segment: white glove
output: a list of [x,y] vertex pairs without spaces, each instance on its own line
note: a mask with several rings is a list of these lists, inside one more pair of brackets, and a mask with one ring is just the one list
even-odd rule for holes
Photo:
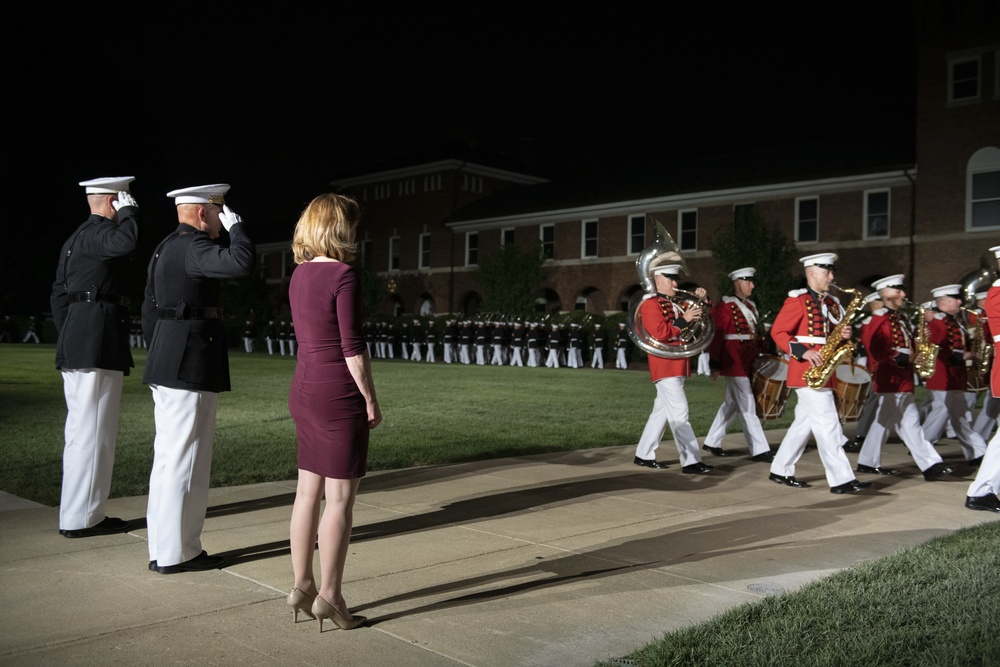
[[138,207],[137,206],[136,200],[132,197],[130,193],[123,191],[119,191],[117,201],[111,203],[117,212],[119,210],[123,207],[128,206]]
[[229,208],[227,204],[223,206],[223,211],[219,216],[224,228],[225,228],[228,233],[234,225],[243,222],[240,216]]

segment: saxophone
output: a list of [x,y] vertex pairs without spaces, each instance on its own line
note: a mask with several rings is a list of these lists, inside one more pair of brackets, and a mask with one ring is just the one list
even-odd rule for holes
[[989,387],[989,369],[993,350],[992,341],[987,340],[983,330],[985,313],[972,311],[963,307],[962,310],[971,316],[975,316],[977,324],[971,325],[972,317],[967,318],[970,341],[969,348],[974,354],[974,358],[967,362],[968,370],[967,391],[983,391]]
[[916,332],[915,343],[915,352],[913,360],[913,366],[918,376],[924,380],[931,378],[935,372],[939,346],[930,340],[930,330],[925,315],[926,309],[921,305],[917,312],[917,321],[915,325]]
[[843,338],[843,328],[850,326],[855,314],[863,304],[863,298],[858,290],[847,288],[842,288],[835,284],[830,285],[836,289],[853,296],[839,323],[827,334],[826,343],[819,351],[822,357],[822,361],[820,365],[812,367],[804,373],[803,378],[811,389],[818,389],[826,386],[837,366],[844,362],[853,359],[854,349],[854,344],[852,340]]

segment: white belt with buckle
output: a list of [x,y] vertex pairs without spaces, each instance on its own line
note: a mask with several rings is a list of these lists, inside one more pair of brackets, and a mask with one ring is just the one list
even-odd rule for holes
[[817,344],[822,345],[826,343],[826,337],[808,336],[796,336],[796,341],[800,343]]
[[724,336],[724,340],[737,340],[742,341],[747,340],[751,340],[752,336],[748,334],[727,334]]

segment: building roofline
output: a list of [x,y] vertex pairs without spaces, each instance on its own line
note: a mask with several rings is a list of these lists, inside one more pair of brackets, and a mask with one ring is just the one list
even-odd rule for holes
[[916,167],[906,167],[898,170],[796,181],[786,181],[742,187],[690,192],[640,199],[607,202],[599,204],[542,211],[534,211],[494,217],[447,222],[446,226],[456,231],[474,231],[509,226],[519,226],[560,222],[568,220],[642,213],[664,209],[706,206],[730,202],[825,193],[862,188],[872,188],[909,185],[912,177],[916,175]]

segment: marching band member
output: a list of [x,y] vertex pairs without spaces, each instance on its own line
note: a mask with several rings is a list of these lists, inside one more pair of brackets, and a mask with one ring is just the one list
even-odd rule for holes
[[[967,509],[1000,512],[1000,500],[997,495],[1000,490],[1000,430],[991,441],[974,480],[968,489],[965,505]],[[990,332],[1000,332],[1000,279],[989,289],[985,302],[985,309]],[[994,397],[1000,397],[1000,365],[994,362],[991,374],[990,394]],[[1000,351],[1000,333],[992,336],[995,361]],[[990,249],[1000,261],[1000,245]]]
[[[683,474],[706,474],[714,468],[702,462],[696,437],[688,419],[688,404],[684,389],[685,378],[690,375],[690,358],[666,358],[648,355],[649,371],[656,390],[654,405],[636,449],[634,463],[640,466],[654,468],[668,468],[667,464],[656,461],[655,454],[666,425],[670,426],[680,458]],[[670,264],[651,267],[656,294],[648,295],[640,306],[642,325],[651,337],[667,344],[677,341],[683,330],[702,317],[701,306],[696,304],[683,311],[675,300],[680,265]],[[703,287],[694,292],[701,299],[707,294]]]
[[[870,314],[861,323],[859,327],[859,340],[858,347],[860,351],[857,359],[858,363],[865,366],[870,373],[874,373],[875,365],[870,354],[869,347],[871,338],[873,314],[884,306],[877,290],[864,298]],[[876,404],[875,391],[870,391],[862,407],[857,423],[854,440],[845,445],[844,449],[848,452],[859,452],[875,416]]]
[[876,411],[858,458],[857,472],[888,475],[895,471],[880,466],[880,453],[891,428],[898,433],[927,481],[934,481],[952,473],[954,469],[943,462],[941,456],[925,438],[920,427],[919,413],[914,400],[914,374],[912,360],[915,354],[914,337],[907,322],[899,312],[906,296],[903,286],[903,274],[897,274],[878,280],[872,284],[882,299],[884,307],[875,311],[869,325],[866,346],[872,371]]
[[[994,430],[997,426],[997,420],[1000,415],[1000,397],[994,396],[987,387],[986,395],[982,406],[973,425],[973,430],[980,434],[984,440],[989,440]],[[992,331],[988,318],[985,314],[984,305],[988,296],[988,292],[980,292],[976,294],[977,305],[983,313],[981,321],[982,329],[982,334],[985,340],[992,344]],[[995,355],[992,355],[986,378],[990,377]]]
[[[836,253],[821,253],[802,258],[808,287],[790,292],[772,326],[771,335],[779,349],[790,355],[787,385],[796,390],[798,400],[793,421],[775,455],[769,478],[773,482],[802,489],[810,485],[794,477],[795,464],[803,453],[810,433],[814,436],[832,494],[854,493],[873,487],[871,483],[857,481],[842,446],[846,442],[833,397],[832,378],[825,387],[812,389],[803,376],[809,369],[822,366],[824,362],[822,351],[827,343],[827,335],[847,315],[837,299],[828,293],[833,283]],[[853,333],[850,326],[842,326],[841,338],[848,341]]]
[[725,378],[726,386],[725,398],[704,441],[703,449],[717,456],[728,456],[720,445],[733,418],[739,418],[752,460],[759,462],[773,462],[773,455],[756,414],[756,407],[750,381],[753,370],[753,363],[760,351],[756,328],[758,317],[756,306],[750,299],[755,285],[755,267],[746,267],[729,273],[735,296],[725,296],[713,310],[715,334],[709,347],[711,377],[715,382],[720,374]]
[[931,403],[923,424],[924,437],[932,444],[939,439],[947,421],[952,424],[968,464],[973,467],[979,466],[986,449],[986,443],[981,436],[973,431],[966,414],[968,410],[966,399],[967,373],[966,360],[972,357],[972,352],[966,348],[967,334],[957,317],[961,307],[961,284],[951,284],[932,289],[938,311],[928,323],[931,342],[939,346],[934,374],[924,383],[931,397]]

